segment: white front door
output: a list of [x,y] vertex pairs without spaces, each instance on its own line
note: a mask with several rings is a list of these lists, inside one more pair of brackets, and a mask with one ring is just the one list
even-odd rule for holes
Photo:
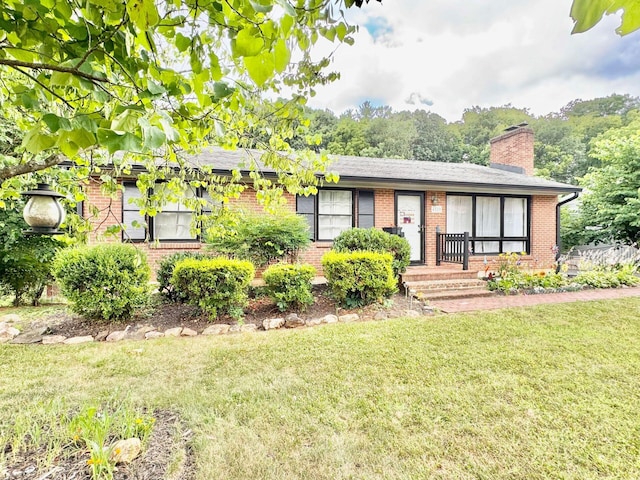
[[397,194],[396,211],[396,225],[401,228],[411,247],[411,257],[410,259],[412,263],[424,263],[423,250],[424,252],[423,217],[423,212],[424,196],[421,194]]

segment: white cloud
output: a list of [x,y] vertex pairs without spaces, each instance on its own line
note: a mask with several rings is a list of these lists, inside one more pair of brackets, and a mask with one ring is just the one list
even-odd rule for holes
[[428,108],[451,121],[459,120],[465,108],[477,105],[486,107],[507,104],[529,108],[534,114],[545,114],[558,109],[575,98],[587,99],[614,93],[640,94],[635,58],[640,50],[640,33],[622,39],[613,32],[619,20],[609,17],[591,31],[578,35],[570,35],[572,21],[569,16],[570,0],[540,0],[533,2],[514,2],[510,0],[494,0],[490,2],[470,2],[466,0],[431,0],[427,2],[397,0],[380,5],[376,2],[349,11],[351,21],[361,26],[354,47],[341,46],[334,54],[333,68],[341,73],[341,80],[320,89],[310,105],[340,112],[357,106],[367,99],[399,109]]

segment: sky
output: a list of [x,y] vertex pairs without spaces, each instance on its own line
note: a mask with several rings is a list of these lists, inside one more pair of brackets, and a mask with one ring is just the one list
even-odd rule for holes
[[621,38],[614,32],[620,20],[612,14],[586,33],[571,35],[573,22],[569,15],[572,0],[383,0],[382,4],[372,0],[360,9],[351,8],[347,13],[348,22],[359,26],[354,45],[329,46],[320,44],[316,53],[326,55],[333,50],[331,69],[340,72],[341,78],[331,84],[317,88],[317,95],[308,102],[312,108],[327,108],[338,114],[357,107],[367,100],[376,105],[388,105],[397,110],[423,109],[439,114],[450,122],[459,121],[465,108],[510,105],[527,110],[537,116],[559,111],[564,105],[577,98],[586,100],[616,93],[640,96],[640,31]]

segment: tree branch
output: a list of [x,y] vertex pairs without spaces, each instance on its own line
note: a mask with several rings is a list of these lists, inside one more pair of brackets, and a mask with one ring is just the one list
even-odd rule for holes
[[67,73],[84,78],[93,82],[100,83],[110,83],[109,78],[98,77],[94,75],[83,72],[74,67],[66,67],[58,65],[28,62],[3,58],[0,58],[0,65],[5,65],[13,67],[20,67],[38,70],[45,70],[62,72]]
[[14,67],[16,70],[29,78],[51,94],[60,100],[70,108],[74,108],[71,105],[68,100],[59,95],[51,89],[38,80],[37,78],[21,68],[17,67]]
[[59,164],[63,162],[66,158],[61,155],[57,154],[53,154],[41,161],[33,160],[23,163],[0,168],[0,182],[4,181],[11,178],[33,172],[40,171]]

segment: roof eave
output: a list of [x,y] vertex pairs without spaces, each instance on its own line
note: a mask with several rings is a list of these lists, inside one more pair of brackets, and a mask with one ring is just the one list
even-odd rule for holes
[[356,186],[366,188],[378,188],[383,187],[389,189],[429,189],[435,191],[444,191],[478,193],[524,193],[557,195],[577,192],[581,192],[582,188],[569,185],[564,186],[524,185],[514,185],[495,183],[488,183],[470,182],[421,180],[409,179],[386,179],[346,176],[340,175],[340,183],[347,186]]

